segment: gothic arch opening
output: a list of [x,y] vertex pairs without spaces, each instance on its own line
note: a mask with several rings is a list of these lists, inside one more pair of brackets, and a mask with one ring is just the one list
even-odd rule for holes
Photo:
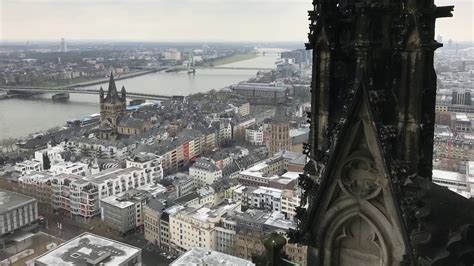
[[374,229],[366,220],[359,216],[354,216],[339,227],[335,238],[333,241],[334,250],[332,255],[333,265],[352,265],[350,266],[359,265],[369,266],[374,265],[383,265],[381,245],[379,237]]

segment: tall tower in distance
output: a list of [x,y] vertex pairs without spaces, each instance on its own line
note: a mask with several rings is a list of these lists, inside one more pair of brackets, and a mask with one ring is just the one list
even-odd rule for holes
[[65,39],[63,38],[61,38],[60,48],[60,52],[67,52],[67,48]]

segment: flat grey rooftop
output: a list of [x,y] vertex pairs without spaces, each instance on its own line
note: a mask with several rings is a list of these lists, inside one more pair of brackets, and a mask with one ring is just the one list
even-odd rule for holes
[[141,252],[142,249],[116,241],[89,233],[84,233],[80,235],[35,259],[35,264],[46,265],[100,265],[120,265]]
[[248,266],[254,266],[255,264],[248,260],[229,255],[219,252],[208,249],[194,247],[182,255],[177,259],[170,264],[171,266],[186,265],[217,265]]
[[36,201],[34,198],[30,197],[17,193],[5,190],[0,190],[0,213],[4,213],[15,208],[23,205],[27,203]]

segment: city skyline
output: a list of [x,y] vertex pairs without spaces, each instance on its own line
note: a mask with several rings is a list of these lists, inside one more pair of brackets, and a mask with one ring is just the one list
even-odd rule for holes
[[[248,0],[227,1],[205,0],[154,1],[146,0],[135,1],[123,0],[117,1],[103,0],[97,1],[87,0],[78,5],[74,1],[40,0],[22,0],[18,1],[0,0],[1,25],[0,30],[0,41],[54,41],[64,37],[67,41],[89,40],[93,41],[114,40],[118,41],[171,42],[271,42],[306,41],[308,20],[305,12],[311,9],[311,1],[303,0],[260,0],[256,1]],[[459,42],[474,42],[474,18],[470,15],[474,8],[474,4],[467,0],[436,0],[437,5],[455,5],[454,18],[437,21],[437,34],[442,35],[445,42],[450,39]]]

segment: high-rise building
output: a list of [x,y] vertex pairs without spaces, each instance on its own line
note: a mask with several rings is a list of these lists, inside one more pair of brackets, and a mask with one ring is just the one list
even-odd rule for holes
[[67,52],[67,48],[65,39],[63,38],[61,38],[60,47],[60,52]]
[[452,104],[455,105],[472,105],[472,100],[470,91],[466,90],[453,90],[452,93]]

